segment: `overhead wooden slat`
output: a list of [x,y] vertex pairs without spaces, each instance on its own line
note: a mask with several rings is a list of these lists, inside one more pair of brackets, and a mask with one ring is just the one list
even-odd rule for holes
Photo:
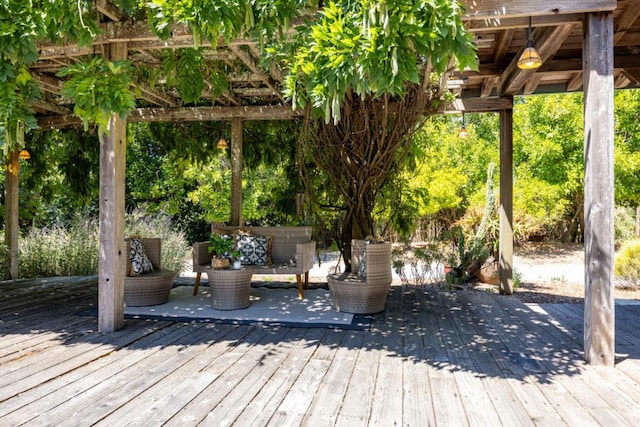
[[499,81],[499,77],[497,76],[493,76],[495,77],[491,77],[484,79],[482,86],[481,95],[481,97],[485,98],[490,96],[493,90],[496,86]]
[[[460,97],[489,99],[497,94],[546,93],[581,90],[581,70],[582,29],[585,13],[612,10],[617,7],[614,13],[616,75],[623,74],[616,82],[619,87],[640,87],[636,69],[640,68],[640,1],[584,0],[535,1],[531,0],[466,0],[467,13],[463,18],[465,25],[479,42],[478,59],[479,68],[478,72],[450,70],[452,77],[464,82],[454,89]],[[92,46],[84,47],[46,43],[39,45],[40,60],[30,69],[44,92],[59,95],[62,85],[55,76],[60,69],[84,55],[103,54],[103,47],[112,42],[126,41],[129,51],[129,59],[136,65],[160,67],[165,50],[194,46],[194,40],[186,25],[172,25],[172,38],[166,41],[158,40],[146,21],[133,21],[128,17],[117,15],[113,0],[97,0],[96,7],[110,22],[101,23],[101,33]],[[263,68],[259,60],[260,46],[256,40],[240,38],[232,41],[218,40],[215,48],[208,41],[203,41],[203,56],[208,61],[223,61],[230,85],[227,93],[213,95],[211,89],[203,91],[202,98],[205,104],[210,100],[217,105],[235,106],[287,103],[282,94],[283,73],[272,63]],[[515,60],[525,44],[526,30],[531,15],[535,42],[545,61],[536,72],[521,72],[515,65]],[[139,90],[138,97],[153,105],[169,107],[181,104],[177,92],[170,88],[163,92],[161,79],[155,91]],[[560,33],[554,32],[544,43],[536,38],[556,27]],[[73,100],[55,100],[52,105],[70,106]],[[573,28],[568,35],[558,28]],[[44,109],[38,109],[38,114],[47,114]],[[137,80],[136,85],[145,85]]]
[[567,84],[567,86],[566,90],[570,92],[579,90],[583,85],[583,73],[581,72],[576,72]]
[[482,20],[487,19],[492,20],[511,17],[526,16],[559,15],[564,14],[606,11],[612,11],[616,9],[617,4],[617,0],[540,0],[536,1],[524,0],[512,0],[508,1],[500,0],[462,0],[461,2],[465,8],[466,12],[463,18],[467,20]]
[[513,99],[508,97],[493,97],[491,98],[458,99],[454,100],[450,105],[442,106],[438,111],[442,113],[453,112],[496,112],[502,110],[513,109]]
[[[502,17],[494,19],[472,20],[466,22],[466,28],[475,33],[484,33],[498,30],[517,29],[524,29],[528,27],[529,21],[529,15],[524,16],[512,17]],[[582,24],[585,14],[579,13],[565,15],[550,15],[536,16],[534,20],[534,26],[552,26],[564,24]]]
[[494,62],[499,63],[503,61],[513,38],[514,32],[516,30],[510,29],[506,29],[508,30],[501,31],[497,38],[496,43],[494,50]]
[[615,89],[622,89],[627,87],[631,82],[631,80],[622,72],[620,72],[615,75],[614,84]]
[[635,1],[633,2],[627,2],[624,12],[621,16],[616,25],[614,36],[614,44],[619,42],[624,37],[626,33],[638,19],[640,16],[640,2]]
[[110,19],[114,21],[120,21],[123,17],[123,12],[116,7],[107,0],[95,0],[95,6],[98,12],[99,12],[106,16]]
[[640,67],[636,68],[624,68],[623,72],[629,80],[635,82],[636,84],[640,84]]
[[242,104],[232,92],[228,90],[227,90],[223,92],[222,96],[226,99],[232,104],[238,106],[240,106]]
[[32,72],[31,74],[34,79],[40,83],[40,87],[45,91],[58,95],[62,89],[63,85],[62,81],[58,79],[42,73],[36,72]]
[[63,114],[61,115],[71,114],[71,110],[63,106],[58,105],[54,103],[42,100],[37,100],[30,103],[34,109],[44,111],[48,113]]
[[154,104],[167,107],[176,107],[180,105],[179,100],[171,96],[164,93],[157,89],[154,89],[145,84],[138,84],[137,86],[140,90],[140,94],[141,98],[146,100]]
[[527,80],[524,86],[523,90],[523,94],[528,95],[532,94],[534,93],[542,78],[542,75],[538,74],[534,74]]
[[242,50],[237,46],[229,46],[229,49],[246,65],[249,70],[255,74],[263,77],[263,82],[272,92],[273,90],[273,95],[277,96],[282,102],[286,102],[283,96],[275,85],[271,77],[266,75],[267,74],[262,73],[253,57],[252,57],[247,53]]

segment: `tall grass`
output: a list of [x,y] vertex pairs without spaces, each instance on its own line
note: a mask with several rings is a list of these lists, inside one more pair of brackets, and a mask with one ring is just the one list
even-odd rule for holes
[[[99,225],[96,219],[79,218],[66,226],[55,226],[39,229],[33,228],[19,239],[19,277],[48,277],[98,274]],[[125,236],[138,235],[142,237],[160,237],[162,241],[162,268],[183,271],[188,265],[190,249],[182,230],[176,230],[172,225],[169,216],[160,214],[156,215],[148,215],[139,209],[126,216]]]
[[187,267],[190,261],[191,248],[188,244],[184,231],[175,227],[172,223],[169,215],[161,214],[148,215],[143,209],[137,209],[126,216],[125,235],[127,236],[136,235],[142,237],[158,237],[162,239],[162,247],[161,256],[162,268],[181,272]]
[[19,239],[19,277],[44,277],[82,275],[92,275],[97,274],[98,266],[98,228],[97,221],[90,219],[76,219],[67,227],[57,225],[46,228],[32,228],[23,238]]

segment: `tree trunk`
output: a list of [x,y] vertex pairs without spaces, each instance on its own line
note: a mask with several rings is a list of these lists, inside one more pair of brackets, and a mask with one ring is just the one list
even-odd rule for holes
[[[439,97],[439,88],[428,83],[424,85],[410,85],[402,98],[386,95],[377,97],[372,95],[358,96],[349,92],[341,104],[341,121],[328,123],[310,116],[311,112],[307,111],[306,132],[301,140],[300,151],[305,153],[311,163],[326,174],[332,187],[332,200],[340,199],[345,215],[340,237],[343,257],[346,267],[350,272],[351,239],[361,239],[374,234],[373,217],[376,196],[395,170],[398,163],[403,161],[411,145],[411,134],[418,128],[418,124],[435,109],[433,101]],[[316,167],[301,167],[301,175],[316,174]],[[308,181],[307,192],[313,192],[314,186]],[[322,193],[329,193],[324,187]]]

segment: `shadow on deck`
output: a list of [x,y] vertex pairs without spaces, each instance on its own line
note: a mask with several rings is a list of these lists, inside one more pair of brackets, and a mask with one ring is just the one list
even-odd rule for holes
[[324,425],[346,422],[358,425],[421,425],[440,423],[495,425],[544,423],[557,425],[600,424],[632,425],[640,420],[640,375],[638,350],[640,305],[616,306],[616,331],[618,363],[615,369],[588,366],[583,361],[582,304],[524,305],[518,299],[479,292],[443,292],[422,288],[393,286],[385,312],[375,315],[369,331],[312,328],[308,329],[127,319],[125,328],[113,334],[97,334],[97,318],[77,315],[97,305],[97,278],[74,278],[3,282],[0,286],[0,423],[109,424],[130,416],[132,423],[141,425],[198,423],[274,425],[291,424]]

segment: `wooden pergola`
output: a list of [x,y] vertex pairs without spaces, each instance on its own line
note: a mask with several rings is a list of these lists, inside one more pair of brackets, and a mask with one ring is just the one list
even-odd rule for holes
[[[585,341],[585,357],[590,363],[610,365],[614,364],[613,233],[613,88],[635,88],[640,82],[640,2],[629,0],[462,0],[467,9],[463,20],[475,36],[478,48],[479,71],[450,72],[448,86],[460,96],[449,109],[470,112],[500,112],[500,288],[503,293],[512,294],[513,253],[512,210],[512,119],[513,97],[519,95],[580,91],[585,93],[585,252],[586,256]],[[205,46],[205,58],[226,64],[229,89],[217,97],[206,87],[198,107],[185,107],[176,90],[158,83],[154,88],[139,82],[137,107],[125,121],[184,121],[224,120],[232,122],[231,151],[233,164],[231,224],[241,223],[241,190],[242,122],[246,120],[287,120],[298,116],[282,94],[283,72],[273,64],[269,70],[260,67],[258,43],[252,40],[236,40],[230,43],[221,42],[214,48]],[[101,54],[112,60],[125,59],[152,67],[160,67],[162,50],[194,47],[194,40],[185,27],[174,27],[170,41],[161,41],[152,34],[146,22],[130,22],[107,0],[98,0],[95,5],[101,17],[103,33],[91,47],[81,48],[75,45],[41,45],[38,61],[30,70],[44,92],[43,100],[33,105],[43,130],[80,125],[80,120],[71,114],[72,104],[60,96],[62,83],[55,73],[82,56]],[[107,134],[101,135],[100,186],[100,248],[98,324],[101,331],[116,331],[124,325],[123,293],[126,258],[124,243],[124,205],[126,122],[113,115]],[[17,272],[17,167],[14,174],[7,173],[6,191],[7,195],[6,240],[12,254],[12,270]],[[544,62],[537,70],[521,70],[515,64],[527,41],[527,29],[531,19],[532,39]],[[12,160],[17,164],[17,151]]]

